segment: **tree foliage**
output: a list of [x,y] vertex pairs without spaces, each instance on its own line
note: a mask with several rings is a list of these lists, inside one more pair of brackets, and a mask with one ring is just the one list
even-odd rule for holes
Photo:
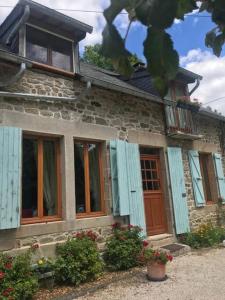
[[[85,46],[85,47],[83,55],[83,61],[97,66],[107,70],[115,71],[115,68],[112,62],[112,59],[106,57],[101,53],[102,45],[100,44],[94,44],[96,45],[91,46],[93,45]],[[129,58],[129,62],[131,65],[131,66],[140,61],[137,56],[136,54],[131,54],[131,56]]]
[[[129,60],[131,54],[126,48],[126,39],[131,23],[137,21],[146,26],[147,34],[144,44],[144,53],[147,63],[147,68],[153,78],[156,87],[163,97],[167,92],[168,81],[175,77],[179,67],[179,57],[177,52],[174,48],[172,39],[166,30],[173,25],[175,19],[184,20],[185,14],[190,13],[194,10],[201,12],[205,11],[211,15],[212,20],[217,26],[206,34],[205,42],[206,46],[212,48],[215,55],[220,56],[225,40],[225,0],[201,0],[199,8],[195,0],[111,0],[110,6],[103,12],[107,23],[103,31],[103,39],[102,52],[104,56],[110,59],[115,69],[121,73],[128,76],[132,74],[133,70]],[[125,10],[128,14],[130,22],[125,38],[121,36],[114,23],[115,19],[122,10]]]

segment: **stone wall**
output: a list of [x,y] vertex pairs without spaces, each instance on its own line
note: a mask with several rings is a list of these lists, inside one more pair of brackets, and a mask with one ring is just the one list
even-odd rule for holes
[[[19,99],[0,99],[0,109],[21,112],[25,114],[60,120],[75,121],[106,126],[116,129],[118,138],[123,139],[128,139],[128,134],[129,130],[159,134],[165,136],[165,130],[164,109],[162,105],[132,96],[117,92],[103,89],[93,86],[88,94],[84,96],[85,84],[76,79],[74,80],[51,74],[28,70],[20,81],[6,90],[14,92],[35,93],[46,95],[63,97],[72,97],[76,96],[79,100],[72,102],[60,102],[54,103],[47,101],[34,101]],[[166,143],[170,146],[179,146],[183,148],[183,157],[187,195],[191,228],[196,228],[199,224],[210,220],[214,223],[225,222],[223,209],[218,204],[208,205],[203,208],[197,209],[194,202],[190,172],[187,154],[187,150],[192,148],[192,142],[181,141],[168,138]],[[210,144],[215,146],[217,152],[221,152],[220,148],[219,133],[220,131],[219,122],[215,120],[196,115],[194,118],[199,129],[199,133],[203,135],[202,142]],[[66,231],[62,233],[46,234],[26,238],[26,237],[17,240],[17,247],[22,248],[35,242],[43,244],[53,243],[55,245],[58,241],[62,241],[73,232]],[[99,240],[104,240],[109,231],[108,227],[93,228],[99,235]],[[106,172],[110,173],[109,168]]]

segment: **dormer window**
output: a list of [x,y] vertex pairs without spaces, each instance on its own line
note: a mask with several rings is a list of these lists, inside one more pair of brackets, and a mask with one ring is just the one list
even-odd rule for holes
[[73,42],[41,30],[27,25],[26,28],[26,57],[32,60],[42,64],[46,64],[53,67],[58,69],[62,69],[69,72],[73,72]]

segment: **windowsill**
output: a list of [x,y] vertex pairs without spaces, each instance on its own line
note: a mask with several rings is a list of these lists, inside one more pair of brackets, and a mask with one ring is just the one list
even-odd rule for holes
[[37,218],[31,218],[21,219],[21,225],[35,224],[38,223],[47,223],[57,221],[62,221],[62,218],[55,216],[51,216],[53,217]]
[[68,71],[61,69],[45,64],[40,63],[33,61],[32,64],[33,67],[35,68],[49,72],[55,73],[58,74],[69,77],[74,78],[74,77],[76,74],[74,72]]
[[94,213],[88,213],[76,214],[76,219],[80,219],[87,218],[97,217],[106,216],[106,213],[102,212],[98,212]]

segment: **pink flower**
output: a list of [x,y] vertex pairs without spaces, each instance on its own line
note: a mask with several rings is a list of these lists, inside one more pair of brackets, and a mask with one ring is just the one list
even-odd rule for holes
[[5,273],[4,272],[0,272],[0,279],[3,279],[5,275]]

